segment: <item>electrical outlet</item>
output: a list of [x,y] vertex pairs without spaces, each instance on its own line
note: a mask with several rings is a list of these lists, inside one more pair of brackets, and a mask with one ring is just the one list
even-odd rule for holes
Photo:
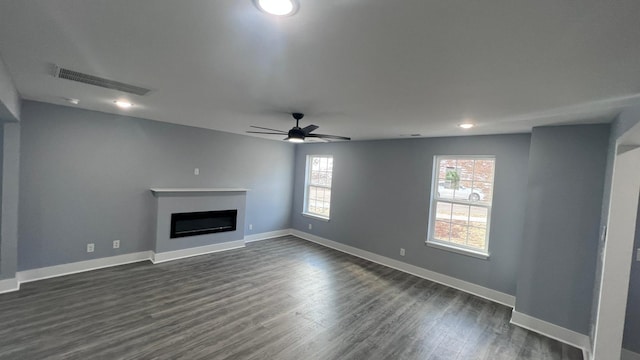
[[195,168],[194,171],[194,175],[199,175],[199,172],[200,174],[199,168]]
[[251,224],[249,224],[249,230],[252,230],[253,229],[253,225]]
[[113,243],[113,248],[115,249],[120,248],[120,240],[114,240]]
[[400,248],[400,254],[401,256],[405,256],[405,250],[404,248]]
[[312,225],[310,222],[308,225],[308,229],[311,230],[312,229]]
[[93,243],[88,243],[87,246],[87,252],[90,253],[94,252],[95,248],[95,244]]

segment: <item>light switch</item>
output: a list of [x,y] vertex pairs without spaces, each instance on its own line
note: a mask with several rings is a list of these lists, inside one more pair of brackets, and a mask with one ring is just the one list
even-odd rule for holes
[[199,175],[199,168],[195,168],[194,171],[194,175]]

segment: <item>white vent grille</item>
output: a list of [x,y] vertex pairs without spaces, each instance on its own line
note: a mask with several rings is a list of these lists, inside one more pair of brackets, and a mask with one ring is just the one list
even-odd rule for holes
[[144,88],[120,82],[99,77],[63,68],[56,66],[54,70],[54,77],[60,78],[92,85],[101,87],[120,91],[138,95],[145,95],[151,90]]

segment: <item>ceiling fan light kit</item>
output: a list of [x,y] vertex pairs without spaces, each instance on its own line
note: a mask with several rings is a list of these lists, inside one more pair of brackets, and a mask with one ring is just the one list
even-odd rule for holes
[[278,16],[292,16],[297,12],[299,8],[299,4],[297,0],[253,0],[255,6],[260,10],[268,14]]
[[305,136],[303,132],[300,128],[294,128],[290,130],[289,130],[287,139],[285,140],[296,143],[300,143],[304,142]]

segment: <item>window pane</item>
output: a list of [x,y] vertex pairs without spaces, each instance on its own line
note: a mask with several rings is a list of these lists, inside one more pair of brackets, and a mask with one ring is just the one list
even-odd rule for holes
[[328,167],[327,157],[323,157],[321,158],[320,159],[319,170],[324,171],[326,171]]
[[310,176],[310,180],[309,178],[310,184],[318,185],[319,183],[320,172],[312,170]]
[[313,187],[311,188],[315,189],[315,197],[312,197],[315,199],[319,201],[324,201],[324,194],[325,188]]
[[316,200],[309,200],[308,203],[308,207],[307,211],[314,213],[317,212],[316,208],[316,204],[317,204]]
[[329,173],[325,171],[323,171],[318,173],[318,177],[317,184],[320,185],[326,186],[330,186]]
[[327,202],[319,202],[315,213],[327,217],[329,217],[330,207],[329,203]]
[[469,215],[469,206],[463,205],[454,204],[452,210],[452,223],[466,226],[468,225]]
[[494,181],[494,174],[495,160],[491,160],[487,159],[488,160],[476,160],[475,162],[474,181],[481,181],[488,182],[490,183]]
[[450,172],[456,172],[456,160],[446,159],[444,159],[440,161],[439,166],[439,179],[442,180],[447,180],[447,174],[449,174],[449,179],[451,179],[451,176],[455,176]]
[[479,181],[473,181],[473,193],[477,194],[477,198],[479,202],[490,205],[492,202],[493,191],[492,187],[492,183]]
[[450,228],[451,224],[449,222],[441,221],[437,220],[435,223],[434,235],[435,239],[446,241],[450,241]]
[[312,157],[311,160],[311,170],[319,170],[320,163],[320,159],[317,157]]
[[451,221],[452,209],[452,204],[443,202],[437,202],[436,211],[436,219],[439,220],[447,221]]
[[480,249],[485,249],[486,237],[486,228],[469,227],[469,233],[468,246],[474,247]]
[[451,227],[451,239],[450,241],[456,244],[465,245],[466,245],[467,241],[467,231],[468,227],[467,226],[452,224]]
[[454,190],[447,181],[443,180],[440,180],[438,184],[438,188],[436,194],[437,198],[444,199],[451,199],[452,201],[454,194]]
[[454,199],[459,200],[466,201],[471,199],[472,197],[472,181],[470,180],[460,180],[457,187],[455,187],[454,192],[454,196],[453,194]]
[[330,202],[331,194],[331,190],[329,189],[324,189],[324,194],[323,201],[324,201],[328,204]]
[[474,169],[474,165],[475,161],[473,160],[468,160],[458,159],[456,164],[458,173],[460,177],[460,180],[471,180],[473,179]]
[[476,207],[470,206],[470,225],[483,228],[487,228],[488,218],[488,209],[481,207]]

